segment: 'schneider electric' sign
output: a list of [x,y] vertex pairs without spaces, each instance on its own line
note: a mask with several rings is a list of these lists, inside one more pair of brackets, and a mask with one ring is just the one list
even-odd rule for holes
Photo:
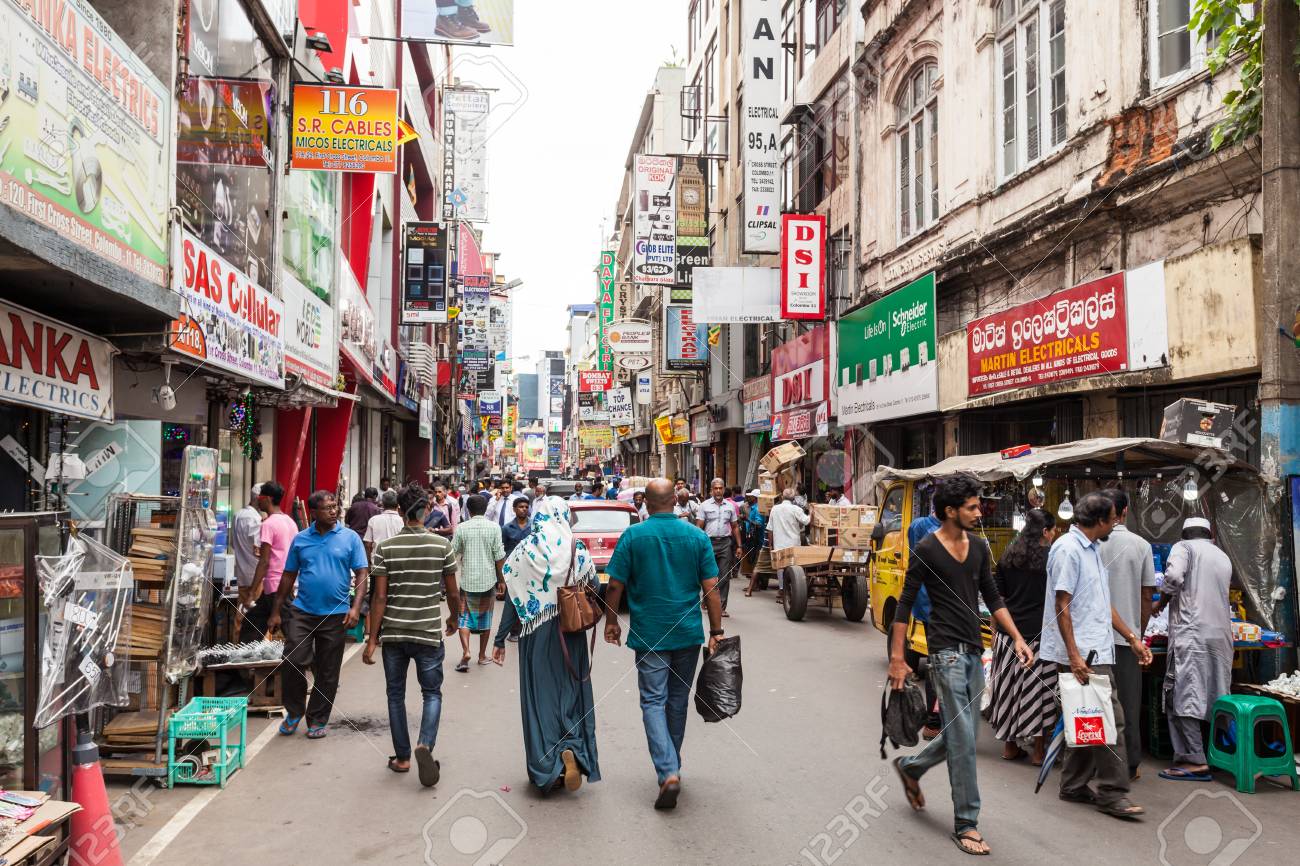
[[801,215],[787,214],[782,217],[781,269],[781,318],[793,320],[820,320],[825,318],[826,236],[826,217],[819,215]]

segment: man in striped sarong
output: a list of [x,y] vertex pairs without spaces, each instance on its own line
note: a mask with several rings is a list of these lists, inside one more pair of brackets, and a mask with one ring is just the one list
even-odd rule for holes
[[432,758],[441,713],[444,651],[440,602],[445,595],[449,609],[447,635],[456,634],[460,602],[456,576],[457,560],[450,541],[424,528],[427,494],[415,484],[402,489],[397,504],[406,524],[399,533],[375,544],[371,572],[374,582],[374,595],[368,620],[369,634],[363,660],[366,665],[374,664],[375,651],[381,644],[387,691],[390,730],[396,754],[389,759],[388,768],[397,773],[409,772],[412,753],[405,707],[407,670],[413,660],[423,699],[423,712],[414,754],[421,783],[429,788],[438,782],[440,763]]

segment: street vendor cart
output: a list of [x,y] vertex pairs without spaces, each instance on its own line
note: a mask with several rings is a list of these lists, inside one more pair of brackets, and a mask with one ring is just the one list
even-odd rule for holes
[[812,505],[809,545],[771,551],[772,569],[781,576],[784,592],[782,603],[787,619],[801,622],[810,604],[824,605],[828,613],[840,605],[846,620],[853,622],[861,622],[869,608],[868,571],[871,556],[870,541],[877,514],[876,506],[850,506]]

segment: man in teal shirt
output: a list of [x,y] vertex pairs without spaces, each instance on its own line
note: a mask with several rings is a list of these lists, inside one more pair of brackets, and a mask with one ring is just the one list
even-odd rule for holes
[[659,786],[655,809],[674,809],[680,790],[681,751],[694,676],[704,638],[699,611],[701,592],[705,599],[710,625],[709,652],[714,650],[723,633],[721,604],[716,588],[718,572],[711,544],[702,530],[673,516],[674,492],[670,481],[659,477],[645,487],[645,503],[651,517],[628,528],[622,534],[607,568],[609,583],[607,588],[605,640],[619,645],[622,632],[617,616],[620,600],[626,590],[630,615],[628,644],[635,652],[644,727]]

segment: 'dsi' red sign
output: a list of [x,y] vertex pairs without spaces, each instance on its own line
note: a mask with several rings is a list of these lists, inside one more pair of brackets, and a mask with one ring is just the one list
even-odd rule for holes
[[825,281],[826,217],[819,215],[784,214],[782,218],[781,273],[781,318],[793,320],[820,320],[825,318]]
[[972,396],[1127,370],[1127,331],[1124,274],[1118,273],[970,322],[967,326],[968,366],[968,394]]

